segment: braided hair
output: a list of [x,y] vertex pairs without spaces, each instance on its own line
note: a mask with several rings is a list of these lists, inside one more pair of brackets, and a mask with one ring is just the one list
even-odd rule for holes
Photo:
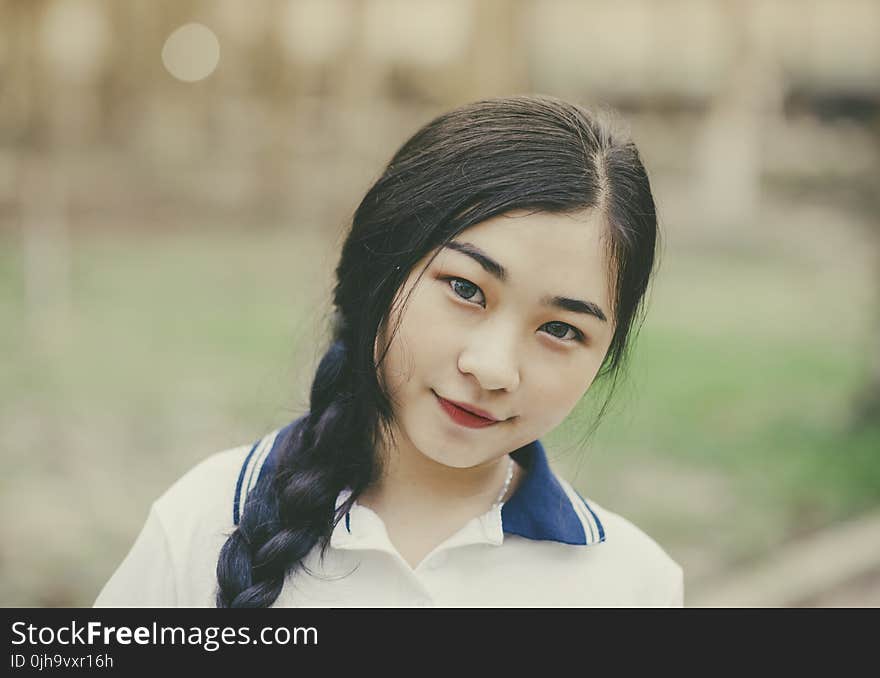
[[[648,178],[635,145],[587,109],[550,97],[520,96],[475,102],[442,115],[422,127],[398,150],[357,208],[337,266],[333,299],[335,314],[331,343],[319,364],[310,390],[309,413],[290,426],[278,442],[279,457],[271,472],[263,473],[244,506],[238,526],[221,548],[217,568],[217,607],[269,607],[277,601],[287,577],[304,567],[303,560],[317,545],[323,557],[335,527],[365,489],[381,476],[382,466],[374,450],[381,434],[393,438],[393,401],[379,378],[379,367],[396,329],[385,327],[394,298],[417,263],[429,255],[434,256],[459,233],[491,217],[520,208],[563,213],[595,208],[604,214],[609,236],[608,267],[615,332],[597,378],[617,375],[640,311],[654,263],[657,232],[655,209]],[[336,508],[337,497],[344,488],[352,491],[346,501]],[[383,347],[378,342],[389,328],[391,335]]]

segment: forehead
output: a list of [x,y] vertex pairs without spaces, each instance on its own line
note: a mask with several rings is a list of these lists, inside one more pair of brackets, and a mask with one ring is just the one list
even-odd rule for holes
[[[478,224],[457,235],[453,240],[474,244],[503,266],[507,272],[506,284],[536,295],[551,294],[590,300],[598,304],[610,318],[610,306],[608,280],[609,264],[605,238],[607,230],[603,216],[596,209],[569,214],[557,214],[545,212],[514,212],[494,217]],[[439,253],[436,262],[441,263],[468,259],[465,255],[445,249]]]

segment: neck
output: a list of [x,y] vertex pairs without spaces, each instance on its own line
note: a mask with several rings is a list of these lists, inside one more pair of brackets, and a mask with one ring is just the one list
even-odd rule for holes
[[[441,513],[450,516],[477,516],[487,511],[493,506],[505,484],[509,470],[510,456],[506,455],[473,467],[461,468],[447,466],[424,455],[408,441],[398,440],[398,445],[381,444],[378,451],[383,463],[382,476],[361,495],[359,502],[379,512],[434,514]],[[516,486],[518,466],[514,463],[514,475],[504,497],[505,500],[511,496]]]

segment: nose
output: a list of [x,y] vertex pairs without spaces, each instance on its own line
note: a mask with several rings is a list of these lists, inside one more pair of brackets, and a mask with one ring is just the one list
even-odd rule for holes
[[513,391],[519,386],[520,374],[517,343],[514,329],[502,322],[494,322],[486,321],[469,335],[468,340],[458,359],[458,368],[462,373],[473,375],[484,390],[502,390]]

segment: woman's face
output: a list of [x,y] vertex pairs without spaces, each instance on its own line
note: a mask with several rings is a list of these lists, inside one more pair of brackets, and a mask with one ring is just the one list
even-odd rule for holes
[[[594,210],[571,215],[517,212],[488,219],[456,236],[450,246],[442,249],[416,285],[416,281],[429,256],[416,265],[396,297],[390,316],[390,329],[401,323],[379,372],[395,404],[396,438],[401,451],[420,454],[449,467],[466,468],[486,464],[548,433],[565,419],[594,380],[613,336],[603,219]],[[490,425],[467,426],[484,423],[444,404],[441,398],[481,409],[499,421]],[[413,289],[400,318],[402,299]]]

